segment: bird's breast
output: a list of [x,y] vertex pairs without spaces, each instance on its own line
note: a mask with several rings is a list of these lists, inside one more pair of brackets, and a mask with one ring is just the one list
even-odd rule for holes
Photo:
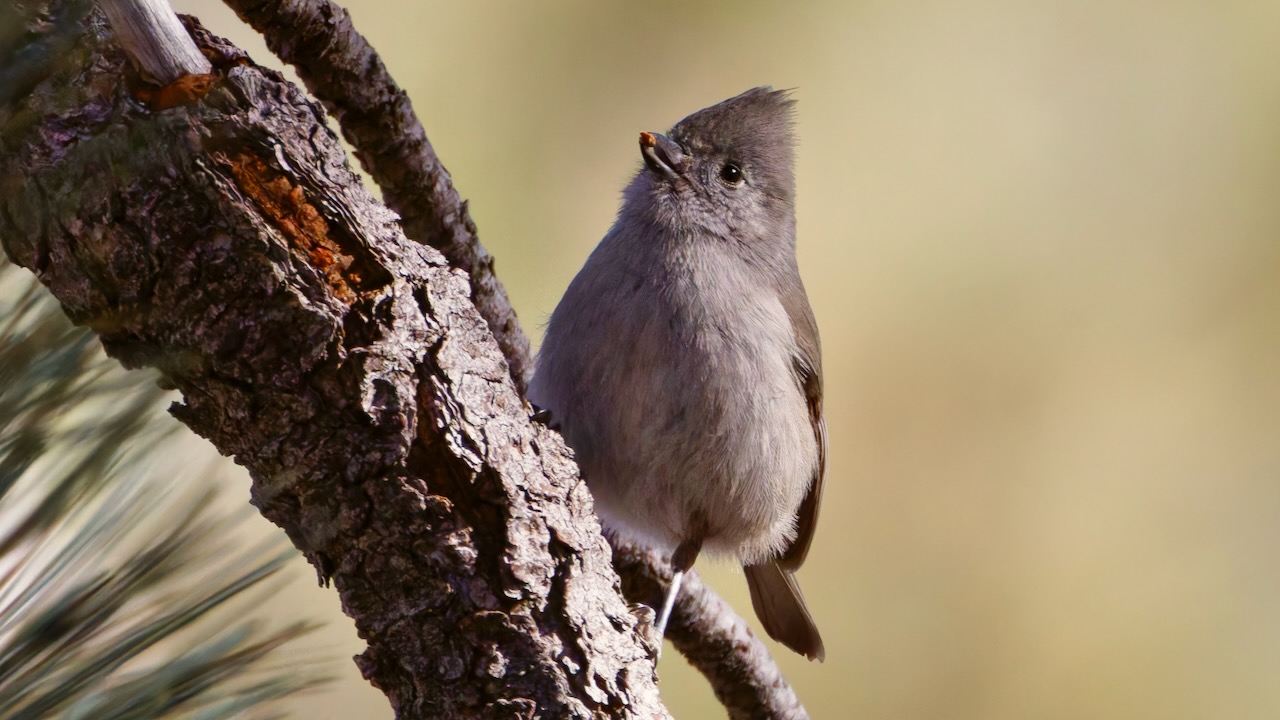
[[661,273],[661,282],[643,282],[631,289],[629,321],[613,325],[620,333],[612,350],[622,356],[608,365],[606,385],[621,388],[614,407],[599,414],[612,426],[604,432],[623,441],[625,457],[611,456],[600,477],[590,478],[606,518],[643,529],[669,543],[679,542],[697,522],[707,523],[707,550],[761,558],[793,536],[793,517],[816,467],[817,450],[805,403],[794,376],[792,358],[797,348],[789,318],[777,295],[725,260],[696,254],[678,259]]

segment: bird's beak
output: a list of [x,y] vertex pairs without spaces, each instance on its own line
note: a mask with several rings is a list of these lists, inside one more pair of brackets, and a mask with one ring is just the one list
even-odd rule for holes
[[662,173],[672,180],[678,179],[690,165],[690,159],[678,143],[668,137],[658,133],[641,132],[639,141],[642,155],[646,164],[651,170]]

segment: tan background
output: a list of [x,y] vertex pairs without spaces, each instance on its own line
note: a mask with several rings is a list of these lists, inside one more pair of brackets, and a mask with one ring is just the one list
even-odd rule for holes
[[[512,2],[350,2],[356,21],[406,88],[473,213],[528,330],[535,338],[566,284],[613,218],[620,188],[639,165],[636,132],[665,129],[685,114],[757,84],[798,88],[800,262],[825,340],[831,455],[827,502],[814,552],[801,577],[827,641],[828,661],[816,666],[779,650],[786,673],[816,719],[1280,718],[1280,4],[1272,2],[1038,2],[684,3]],[[344,660],[342,684],[295,704],[298,718],[387,718],[390,710]],[[319,644],[338,657],[360,650],[331,593],[315,590],[304,567],[295,591],[278,599],[276,613],[334,614],[333,628]],[[678,718],[721,717],[703,683],[670,652],[660,667],[665,698]],[[178,6],[272,63],[252,34],[212,0],[184,0]],[[705,572],[738,608],[749,608],[739,573],[724,567]],[[236,477],[228,494],[241,503],[245,480]]]

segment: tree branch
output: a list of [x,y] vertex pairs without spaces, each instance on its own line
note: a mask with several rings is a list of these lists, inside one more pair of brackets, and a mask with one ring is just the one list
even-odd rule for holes
[[[287,63],[293,64],[308,88],[329,108],[364,167],[379,186],[388,205],[401,214],[408,237],[425,240],[442,251],[453,266],[471,272],[472,299],[493,330],[522,393],[533,367],[528,340],[519,326],[504,289],[494,273],[492,259],[479,242],[473,222],[431,146],[406,94],[396,84],[377,53],[356,30],[346,10],[328,0],[224,0],[240,17],[265,36],[268,47]],[[707,586],[697,581],[682,589],[679,607],[700,608],[702,612],[677,612],[678,627],[669,635],[679,651],[707,678],[717,696],[736,718],[801,718],[808,717],[774,661],[741,618]],[[613,555],[629,601],[651,605],[664,594],[670,575],[666,559],[631,547]],[[710,613],[711,608],[727,614],[723,620]]]
[[202,75],[210,72],[211,67],[179,22],[166,0],[98,0],[117,36],[120,44],[138,65],[144,76],[159,85],[166,85],[185,75]]
[[[668,624],[666,636],[681,654],[707,678],[716,696],[728,711],[731,720],[753,720],[770,717],[776,720],[807,720],[808,714],[763,644],[729,605],[702,582],[694,570],[684,576],[680,596]],[[622,579],[624,594],[634,603],[652,604],[663,596],[671,580],[669,562],[652,550],[610,538],[614,548],[614,564]]]
[[468,282],[433,250],[406,240],[391,214],[374,202],[347,167],[338,140],[322,125],[323,112],[272,72],[255,67],[233,48],[202,33],[198,38],[222,76],[200,101],[157,112],[137,102],[125,57],[99,16],[92,16],[79,40],[25,99],[0,109],[0,239],[12,260],[35,271],[75,321],[95,329],[109,353],[128,366],[154,365],[185,397],[172,413],[250,470],[253,501],[335,586],[369,648],[358,660],[364,674],[387,694],[400,718],[553,716],[665,718],[654,683],[651,649],[638,640],[636,619],[622,600],[586,491],[559,436],[532,423],[491,335],[471,303]]
[[533,368],[529,342],[519,324],[505,290],[494,271],[494,260],[480,242],[466,203],[453,187],[450,175],[436,155],[406,93],[398,87],[378,55],[353,26],[347,10],[327,0],[224,0],[242,19],[263,35],[269,48],[284,61],[294,66],[309,90],[330,110],[364,168],[380,187],[385,204],[400,215],[406,236],[439,249],[453,266],[469,273],[472,299],[493,332],[519,390],[523,395]]
[[[0,189],[34,183],[0,203],[0,239],[13,258],[38,271],[74,318],[98,328],[108,349],[128,364],[155,364],[188,398],[174,413],[251,469],[256,502],[339,588],[346,609],[371,645],[360,665],[406,718],[476,706],[521,708],[521,687],[510,697],[457,690],[469,668],[488,682],[516,668],[524,679],[537,674],[515,663],[539,656],[545,684],[562,671],[578,678],[564,694],[588,698],[586,713],[662,715],[644,661],[635,655],[634,618],[619,609],[611,573],[600,565],[598,531],[582,487],[557,435],[528,425],[518,391],[531,365],[528,345],[471,222],[405,97],[338,7],[312,1],[281,20],[266,3],[250,7],[264,28],[313,27],[317,20],[337,23],[344,38],[268,42],[286,57],[319,58],[301,73],[326,100],[388,198],[401,197],[405,228],[442,243],[460,267],[473,269],[469,285],[431,253],[407,251],[393,222],[354,183],[316,109],[237,50],[190,23],[223,79],[181,99],[187,103],[214,89],[201,105],[150,117],[124,97],[129,93],[160,110],[154,90],[121,79],[120,57],[105,35],[95,35],[87,46],[93,73],[66,64],[14,113],[0,106],[0,151]],[[670,635],[736,717],[805,717],[777,668],[742,620],[700,582],[684,589]],[[651,603],[668,580],[661,557],[625,550],[618,559],[632,601]],[[507,642],[528,629],[533,646],[515,655],[469,646],[489,624],[457,625],[470,612],[503,619]],[[116,188],[91,181],[79,197],[77,183],[105,162],[127,183]],[[467,295],[499,338],[506,366],[489,350]],[[50,89],[71,83],[98,86],[76,98],[54,98]],[[30,110],[43,125],[12,135],[7,124]],[[97,156],[58,134],[97,137]],[[448,680],[414,685],[414,674],[433,670]],[[130,138],[147,148],[147,157],[127,158]],[[593,650],[614,656],[596,665],[583,681]],[[288,112],[271,118],[274,103]]]

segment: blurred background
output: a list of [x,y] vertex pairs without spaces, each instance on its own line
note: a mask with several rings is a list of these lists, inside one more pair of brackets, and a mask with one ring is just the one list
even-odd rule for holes
[[[1188,0],[735,3],[350,1],[345,3],[414,104],[464,198],[534,343],[566,285],[613,219],[621,187],[640,166],[636,132],[665,129],[688,113],[759,84],[797,88],[800,264],[823,334],[831,447],[828,492],[816,544],[800,577],[827,643],[827,663],[812,665],[774,645],[786,675],[816,719],[1280,718],[1280,244],[1280,3]],[[386,702],[344,661],[339,685],[293,701],[297,718],[391,718]],[[294,588],[277,599],[277,614],[333,617],[321,645],[339,657],[362,649],[331,591],[318,590],[300,559]],[[677,718],[723,717],[703,681],[672,652],[659,665],[664,696]],[[279,65],[251,32],[214,0],[176,2],[267,64]],[[741,572],[706,562],[698,570],[749,617]],[[247,500],[247,479],[226,482],[229,503]],[[182,452],[214,454],[193,439]]]

